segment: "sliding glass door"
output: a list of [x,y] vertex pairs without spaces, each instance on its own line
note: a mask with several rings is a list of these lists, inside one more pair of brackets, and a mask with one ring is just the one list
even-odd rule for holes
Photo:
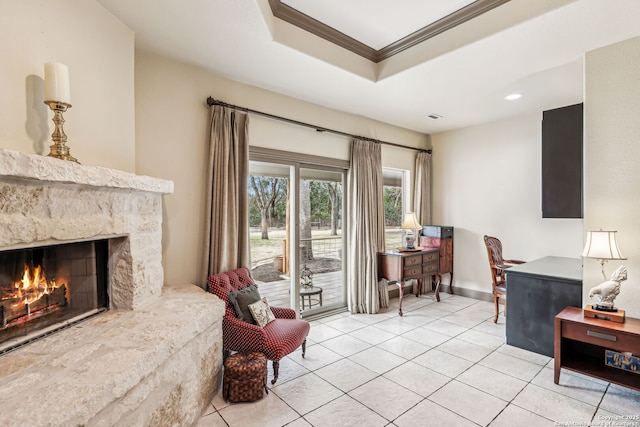
[[345,248],[343,220],[344,202],[343,192],[345,177],[344,169],[293,162],[289,164],[251,160],[250,165],[250,174],[248,182],[249,198],[249,213],[252,274],[259,285],[260,294],[267,297],[269,304],[294,308],[306,316],[346,306],[346,285],[344,263]]

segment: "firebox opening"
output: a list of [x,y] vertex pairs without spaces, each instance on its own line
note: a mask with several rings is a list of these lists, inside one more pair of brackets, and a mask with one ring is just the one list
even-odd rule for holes
[[11,250],[0,252],[0,354],[7,352],[42,336],[108,309],[109,305],[107,264],[108,258],[108,241],[107,239]]

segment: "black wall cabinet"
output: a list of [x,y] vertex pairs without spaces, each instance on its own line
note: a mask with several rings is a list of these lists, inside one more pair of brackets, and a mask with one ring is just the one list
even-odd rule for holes
[[543,112],[542,131],[542,210],[543,218],[583,218],[582,178],[583,172],[583,103]]

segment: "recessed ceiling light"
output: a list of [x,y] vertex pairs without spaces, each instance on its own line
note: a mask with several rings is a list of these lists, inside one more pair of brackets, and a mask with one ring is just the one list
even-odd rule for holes
[[436,120],[442,118],[442,116],[434,113],[432,113],[428,115],[425,117]]
[[508,100],[514,100],[518,99],[522,97],[522,95],[518,93],[514,93],[509,95],[508,95],[503,99]]

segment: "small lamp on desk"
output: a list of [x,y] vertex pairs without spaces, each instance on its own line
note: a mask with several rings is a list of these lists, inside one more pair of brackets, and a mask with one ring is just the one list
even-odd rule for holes
[[[621,266],[614,272],[608,281],[604,271],[604,264],[609,260],[625,260],[620,251],[617,245],[616,238],[616,231],[609,231],[599,230],[597,231],[588,231],[585,246],[581,256],[585,258],[597,259],[601,266],[601,271],[604,281],[590,290],[589,297],[596,297],[598,302],[594,305],[587,308],[590,309],[607,312],[618,312],[613,303],[620,290],[620,282],[627,280],[627,272],[625,267]],[[624,318],[624,314],[622,314],[622,322]]]
[[405,237],[406,245],[406,249],[415,249],[415,243],[416,237],[414,231],[422,227],[417,220],[414,212],[407,212],[405,215],[403,225],[402,223],[401,229],[406,230]]

